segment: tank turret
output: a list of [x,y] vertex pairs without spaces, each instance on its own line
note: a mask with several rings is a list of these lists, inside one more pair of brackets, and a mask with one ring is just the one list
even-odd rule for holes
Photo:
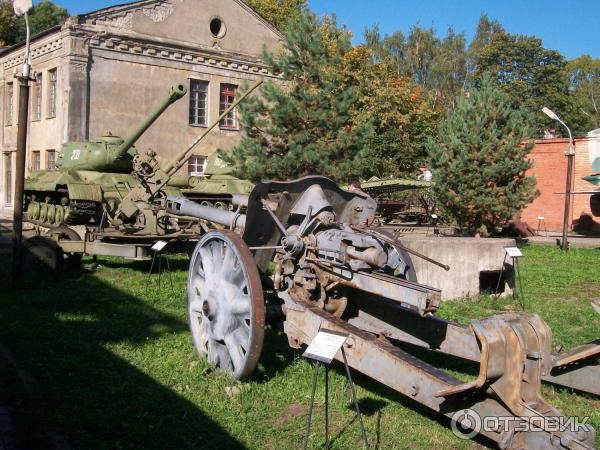
[[63,145],[56,164],[59,170],[84,170],[117,173],[127,173],[132,171],[133,158],[137,152],[133,146],[141,136],[170,105],[185,95],[188,90],[180,84],[172,87],[167,98],[158,106],[130,136],[125,139],[113,135],[109,132],[93,141],[75,142],[68,142]]

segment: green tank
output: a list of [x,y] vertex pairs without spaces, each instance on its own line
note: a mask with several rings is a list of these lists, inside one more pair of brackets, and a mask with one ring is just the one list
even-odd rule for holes
[[232,209],[234,196],[248,196],[254,187],[254,184],[249,181],[237,178],[232,175],[233,169],[221,159],[219,157],[217,151],[208,157],[205,170],[203,176],[191,176],[184,180],[178,180],[177,185],[181,187],[183,195],[188,198],[205,206],[213,206],[223,209]]
[[[109,132],[93,141],[67,142],[63,145],[57,158],[56,170],[43,170],[34,172],[26,179],[24,188],[26,220],[47,227],[65,225],[80,225],[99,224],[103,217],[113,217],[115,212],[120,208],[121,201],[131,189],[140,184],[139,177],[135,173],[151,172],[156,168],[150,167],[156,160],[153,154],[139,155],[134,145],[141,136],[168,107],[186,94],[187,90],[184,85],[176,85],[171,88],[168,96],[126,140]],[[165,186],[165,194],[177,194],[180,190],[173,186]]]

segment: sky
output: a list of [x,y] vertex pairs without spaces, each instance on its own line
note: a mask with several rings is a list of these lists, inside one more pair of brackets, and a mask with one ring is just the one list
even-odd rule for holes
[[[445,35],[447,28],[451,25],[457,33],[464,32],[468,43],[472,39],[481,13],[486,13],[492,19],[498,20],[509,33],[534,35],[543,39],[544,47],[557,50],[570,59],[586,54],[600,59],[600,0],[309,0],[309,7],[319,15],[335,13],[339,24],[344,24],[352,31],[354,44],[360,42],[365,28],[378,24],[382,34],[389,34],[399,30],[406,34],[414,24],[418,24],[424,27],[434,27],[438,35]],[[72,14],[84,13],[116,4],[124,3],[128,0],[54,0],[54,3],[66,8]]]

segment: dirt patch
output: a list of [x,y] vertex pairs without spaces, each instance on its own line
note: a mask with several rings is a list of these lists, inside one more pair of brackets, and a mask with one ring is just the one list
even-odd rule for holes
[[286,407],[283,413],[275,422],[279,425],[283,425],[288,423],[292,418],[304,415],[306,412],[306,405],[295,403],[296,404],[291,404]]

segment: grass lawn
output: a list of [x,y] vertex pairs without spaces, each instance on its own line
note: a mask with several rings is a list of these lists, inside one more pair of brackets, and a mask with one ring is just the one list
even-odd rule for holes
[[[259,449],[301,448],[305,424],[305,414],[312,378],[312,366],[289,348],[284,334],[268,328],[261,364],[251,379],[238,383],[214,372],[195,356],[187,327],[185,289],[187,262],[182,258],[174,262],[174,291],[163,281],[161,289],[147,279],[148,265],[106,258],[95,264],[85,258],[82,271],[59,278],[39,279],[17,288],[0,285],[0,342],[12,350],[20,367],[33,375],[39,392],[34,400],[15,378],[14,369],[0,356],[0,381],[8,390],[8,401],[23,432],[20,438],[25,444],[36,448],[53,434],[65,436],[74,448],[91,449],[173,448],[218,449],[254,448]],[[538,312],[553,329],[555,344],[567,348],[600,337],[600,316],[593,312],[588,299],[600,296],[600,251],[574,248],[565,254],[550,246],[526,246],[522,266],[527,311]],[[357,390],[370,442],[384,449],[481,448],[483,442],[460,441],[451,432],[447,423],[411,401],[357,373]],[[360,448],[361,440],[343,374],[338,368],[330,374],[330,420],[334,449]],[[498,300],[483,297],[445,303],[438,315],[464,323],[473,318],[520,308],[511,298]],[[545,386],[543,392],[547,400],[568,415],[590,416],[595,427],[600,429],[600,398],[578,395],[557,387]],[[322,448],[324,387],[321,382],[317,397],[311,447]],[[0,254],[3,280],[9,267],[9,257]],[[228,397],[226,387],[239,386],[239,395]]]

